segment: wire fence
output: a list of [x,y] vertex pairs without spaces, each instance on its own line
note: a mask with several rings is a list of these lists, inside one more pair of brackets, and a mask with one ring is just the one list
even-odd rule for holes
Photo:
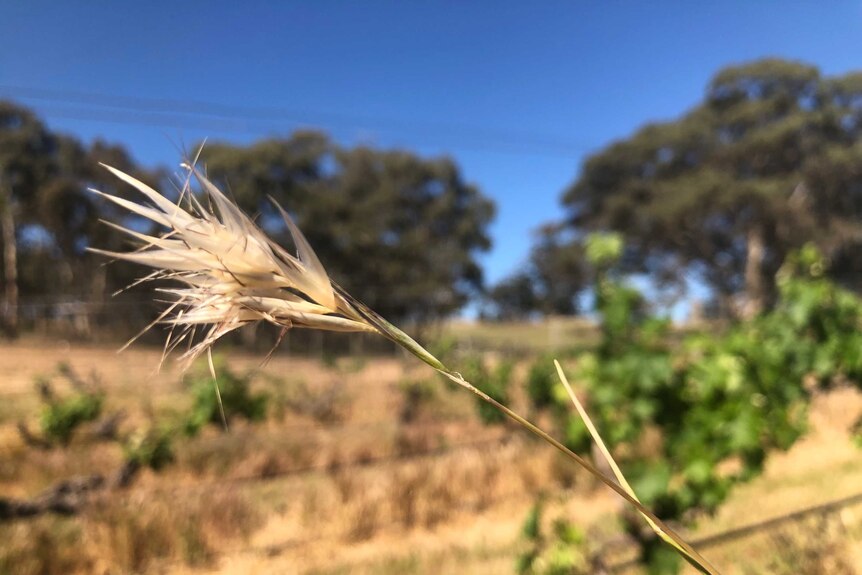
[[[453,345],[452,350],[465,355],[493,353],[523,360],[547,352],[584,348],[594,344],[597,334],[595,326],[590,320],[580,317],[551,317],[535,322],[502,323],[449,320],[427,325],[401,325],[405,330],[422,341],[447,341]],[[17,307],[21,331],[41,337],[117,345],[136,335],[159,314],[159,307],[149,298],[128,297],[98,302],[69,299],[31,299],[20,303]],[[372,334],[345,334],[315,330],[289,330],[283,335],[278,328],[264,324],[247,325],[222,339],[231,346],[266,354],[277,344],[280,350],[326,361],[336,357],[399,357],[405,353],[397,344]],[[140,344],[160,345],[166,336],[161,327],[157,326],[141,337]],[[4,311],[0,303],[0,318]]]
[[[686,539],[694,548],[705,553],[719,564],[735,563],[741,566],[758,562],[771,573],[846,573],[838,567],[830,568],[826,565],[838,565],[853,560],[840,556],[846,552],[845,545],[850,541],[859,540],[859,530],[862,525],[862,510],[858,509],[862,504],[862,492],[850,495],[703,536],[694,536]],[[607,566],[611,574],[637,573],[640,565],[634,556]],[[634,555],[634,548],[630,545],[621,552]],[[760,569],[746,572],[765,572]]]
[[[717,550],[715,562],[747,560],[759,555],[772,554],[771,565],[778,561],[792,562],[840,560],[842,541],[857,532],[862,514],[848,511],[862,506],[862,493],[854,494],[700,537],[690,537],[689,542],[700,551]],[[273,483],[290,478],[400,464],[413,461],[443,457],[451,454],[470,451],[491,452],[497,447],[513,441],[517,434],[502,432],[496,436],[415,450],[409,453],[386,453],[350,460],[308,463],[266,474],[213,479],[184,485],[158,485],[142,486],[106,493],[107,497],[119,497],[123,500],[159,497],[177,498],[228,491]],[[276,555],[328,541],[336,544],[349,535],[337,531],[291,538],[261,546],[250,546],[228,549],[230,553]],[[639,569],[634,545],[626,539],[608,543],[603,549],[613,561],[606,563],[610,573],[631,573]],[[524,492],[507,492],[493,498],[490,505],[497,506],[510,502],[531,500],[531,495]],[[450,502],[451,513],[480,511],[473,502]],[[379,524],[377,530],[399,527],[399,519]],[[350,424],[339,426],[337,431],[349,433],[362,425]],[[224,438],[200,438],[200,443],[218,445]],[[313,428],[305,427],[305,431],[332,431],[329,427]],[[745,549],[743,560],[739,556],[741,547]]]
[[[160,307],[149,297],[135,297],[129,293],[119,298],[102,301],[91,301],[68,298],[31,298],[20,302],[16,307],[20,332],[46,338],[73,340],[79,342],[117,344],[137,335],[159,315]],[[400,348],[391,341],[368,334],[346,334],[316,330],[302,330],[298,335],[294,329],[282,335],[278,327],[260,323],[245,326],[221,338],[228,345],[266,354],[275,345],[296,354],[327,360],[333,357],[348,356],[393,356],[402,354]],[[161,345],[167,333],[159,325],[141,335],[139,340],[141,344]],[[7,312],[0,302],[0,319]]]

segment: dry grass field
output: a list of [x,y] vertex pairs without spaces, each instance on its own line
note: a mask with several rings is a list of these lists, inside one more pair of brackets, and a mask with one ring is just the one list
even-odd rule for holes
[[[538,493],[545,493],[554,514],[564,511],[590,534],[605,532],[621,503],[542,446],[506,426],[486,427],[475,416],[471,397],[444,384],[414,360],[393,358],[324,362],[277,355],[262,369],[259,356],[229,352],[229,366],[236,371],[257,370],[253,388],[270,394],[269,417],[258,424],[235,422],[227,434],[211,426],[198,436],[176,440],[176,461],[158,473],[145,469],[130,486],[99,491],[72,516],[48,515],[0,523],[0,574],[79,573],[310,573],[321,574],[468,573],[513,573],[522,524]],[[21,420],[37,429],[40,404],[34,381],[55,371],[61,361],[81,375],[95,374],[106,394],[104,413],[124,412],[119,435],[180,416],[192,402],[175,361],[168,360],[159,373],[160,350],[137,346],[119,355],[110,347],[26,340],[0,346],[0,497],[31,498],[61,480],[88,474],[113,474],[123,463],[123,450],[117,442],[95,440],[84,430],[65,448],[39,450],[27,445],[16,427]],[[862,411],[862,397],[847,389],[818,397],[811,413],[812,432],[789,452],[771,458],[763,476],[737,490],[716,517],[701,522],[693,539],[862,491],[862,453],[849,442],[849,428]],[[703,553],[726,573],[853,573],[853,565],[862,565],[862,504],[825,518],[706,548]],[[406,416],[407,387],[425,379],[431,391]],[[813,533],[825,535],[816,549],[809,544]],[[326,398],[325,411],[308,398]],[[299,402],[292,390],[304,390]]]

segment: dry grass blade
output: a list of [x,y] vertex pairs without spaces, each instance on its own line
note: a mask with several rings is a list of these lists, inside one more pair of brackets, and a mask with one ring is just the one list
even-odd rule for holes
[[637,503],[636,508],[653,530],[666,542],[673,547],[691,564],[703,573],[711,574],[718,573],[712,566],[678,535],[665,526],[654,521],[651,515],[644,512],[640,501],[606,446],[602,438],[585,409],[577,397],[567,379],[559,362],[553,360],[559,377],[578,413],[605,459],[611,468],[620,485]]

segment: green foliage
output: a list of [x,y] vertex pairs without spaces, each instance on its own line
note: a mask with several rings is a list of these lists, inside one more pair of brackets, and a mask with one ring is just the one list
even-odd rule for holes
[[453,334],[443,334],[434,339],[425,346],[430,353],[444,364],[448,365],[454,363],[454,358],[458,352],[459,342],[458,338]]
[[[186,418],[184,427],[187,434],[195,436],[205,424],[222,425],[222,408],[227,422],[239,417],[251,421],[262,421],[265,417],[269,397],[264,393],[252,393],[251,388],[252,376],[248,374],[238,374],[230,369],[225,361],[217,357],[214,363],[216,378],[215,383],[208,368],[199,368],[190,375],[188,384],[194,399],[192,407]],[[219,406],[219,393],[221,398],[222,407]]]
[[[773,311],[720,332],[693,334],[674,345],[668,322],[647,316],[638,293],[631,288],[602,274],[598,279],[598,311],[603,323],[604,338],[595,351],[582,354],[575,362],[575,384],[588,393],[587,410],[642,502],[664,519],[683,520],[713,511],[724,501],[734,484],[758,476],[770,451],[789,448],[805,431],[808,394],[806,380],[827,387],[836,377],[862,382],[862,301],[824,277],[826,264],[811,245],[788,258],[778,277],[779,299]],[[568,446],[582,450],[589,446],[589,435],[564,395],[530,393],[537,407],[546,404],[548,396],[557,403],[551,407]],[[642,558],[655,573],[669,572],[671,558],[660,541],[642,537],[639,520],[629,530],[642,544]]]
[[142,467],[149,467],[155,471],[159,471],[175,460],[173,445],[174,434],[170,429],[154,427],[148,431],[135,433],[124,443],[123,450],[126,461]]
[[536,408],[541,409],[548,408],[555,404],[555,391],[559,386],[559,382],[553,362],[554,358],[548,355],[543,355],[534,360],[530,366],[527,375],[527,393],[532,405]]
[[535,503],[527,517],[522,528],[522,536],[528,540],[533,541],[538,540],[540,536],[542,515],[543,507],[541,502]]
[[526,550],[519,555],[516,564],[516,572],[519,575],[530,575],[533,571],[533,567],[537,560],[539,555],[541,542],[541,529],[542,507],[541,502],[537,502],[531,509],[526,519],[522,528],[522,536],[527,542],[528,546]]
[[622,235],[617,233],[607,232],[590,234],[585,241],[585,255],[589,263],[599,268],[605,269],[617,263],[622,256],[624,244]]
[[83,424],[94,420],[101,415],[104,401],[104,394],[99,388],[95,376],[89,381],[82,379],[66,362],[59,362],[56,369],[56,374],[67,381],[72,386],[72,392],[63,396],[57,396],[52,385],[53,376],[38,378],[35,383],[44,404],[39,417],[42,439],[49,445],[67,445],[71,440],[76,430]]
[[[514,365],[509,361],[501,359],[493,369],[481,356],[474,356],[465,362],[466,368],[463,373],[465,379],[500,403],[507,404],[509,400],[509,392]],[[485,424],[498,424],[506,421],[506,416],[483,400],[476,398],[476,406],[478,414]]]
[[95,420],[101,414],[104,398],[103,393],[89,392],[77,392],[68,397],[54,400],[45,405],[40,416],[40,426],[43,438],[50,443],[66,445],[70,442],[76,429],[84,423]]
[[540,230],[538,244],[532,248],[528,264],[522,269],[495,285],[488,295],[488,308],[482,311],[484,315],[504,320],[525,319],[535,314],[552,315],[571,315],[579,311],[578,293],[589,284],[589,276],[580,244],[571,244],[561,226],[549,225]]
[[647,569],[648,575],[665,575],[678,572],[682,566],[682,558],[677,551],[665,543],[661,541],[658,537],[654,537],[642,546],[642,557]]
[[520,575],[585,575],[590,572],[583,532],[573,524],[562,518],[554,519],[550,535],[543,527],[543,505],[538,501],[531,510],[522,528],[522,535],[526,543],[526,548],[518,557],[516,564],[516,572]]

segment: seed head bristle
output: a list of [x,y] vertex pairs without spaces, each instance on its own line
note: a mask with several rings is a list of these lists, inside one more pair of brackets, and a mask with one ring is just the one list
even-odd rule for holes
[[[192,341],[197,326],[209,326],[199,340],[191,344],[183,358],[192,360],[211,347],[219,338],[245,324],[264,320],[284,328],[300,327],[339,331],[380,332],[347,299],[337,294],[323,266],[306,239],[285,210],[270,198],[283,218],[297,251],[295,257],[267,236],[259,226],[194,166],[181,164],[188,173],[176,204],[140,180],[109,166],[104,167],[142,194],[149,204],[138,203],[97,191],[91,191],[134,214],[148,219],[166,229],[162,235],[149,235],[115,223],[105,222],[136,241],[139,249],[129,252],[115,252],[89,248],[94,252],[156,268],[154,272],[138,281],[177,280],[181,287],[163,287],[158,290],[173,300],[169,308],[132,341],[158,323],[169,324],[172,329],[165,346],[166,354],[182,341]],[[207,201],[198,200],[190,188],[192,179],[197,181]]]

